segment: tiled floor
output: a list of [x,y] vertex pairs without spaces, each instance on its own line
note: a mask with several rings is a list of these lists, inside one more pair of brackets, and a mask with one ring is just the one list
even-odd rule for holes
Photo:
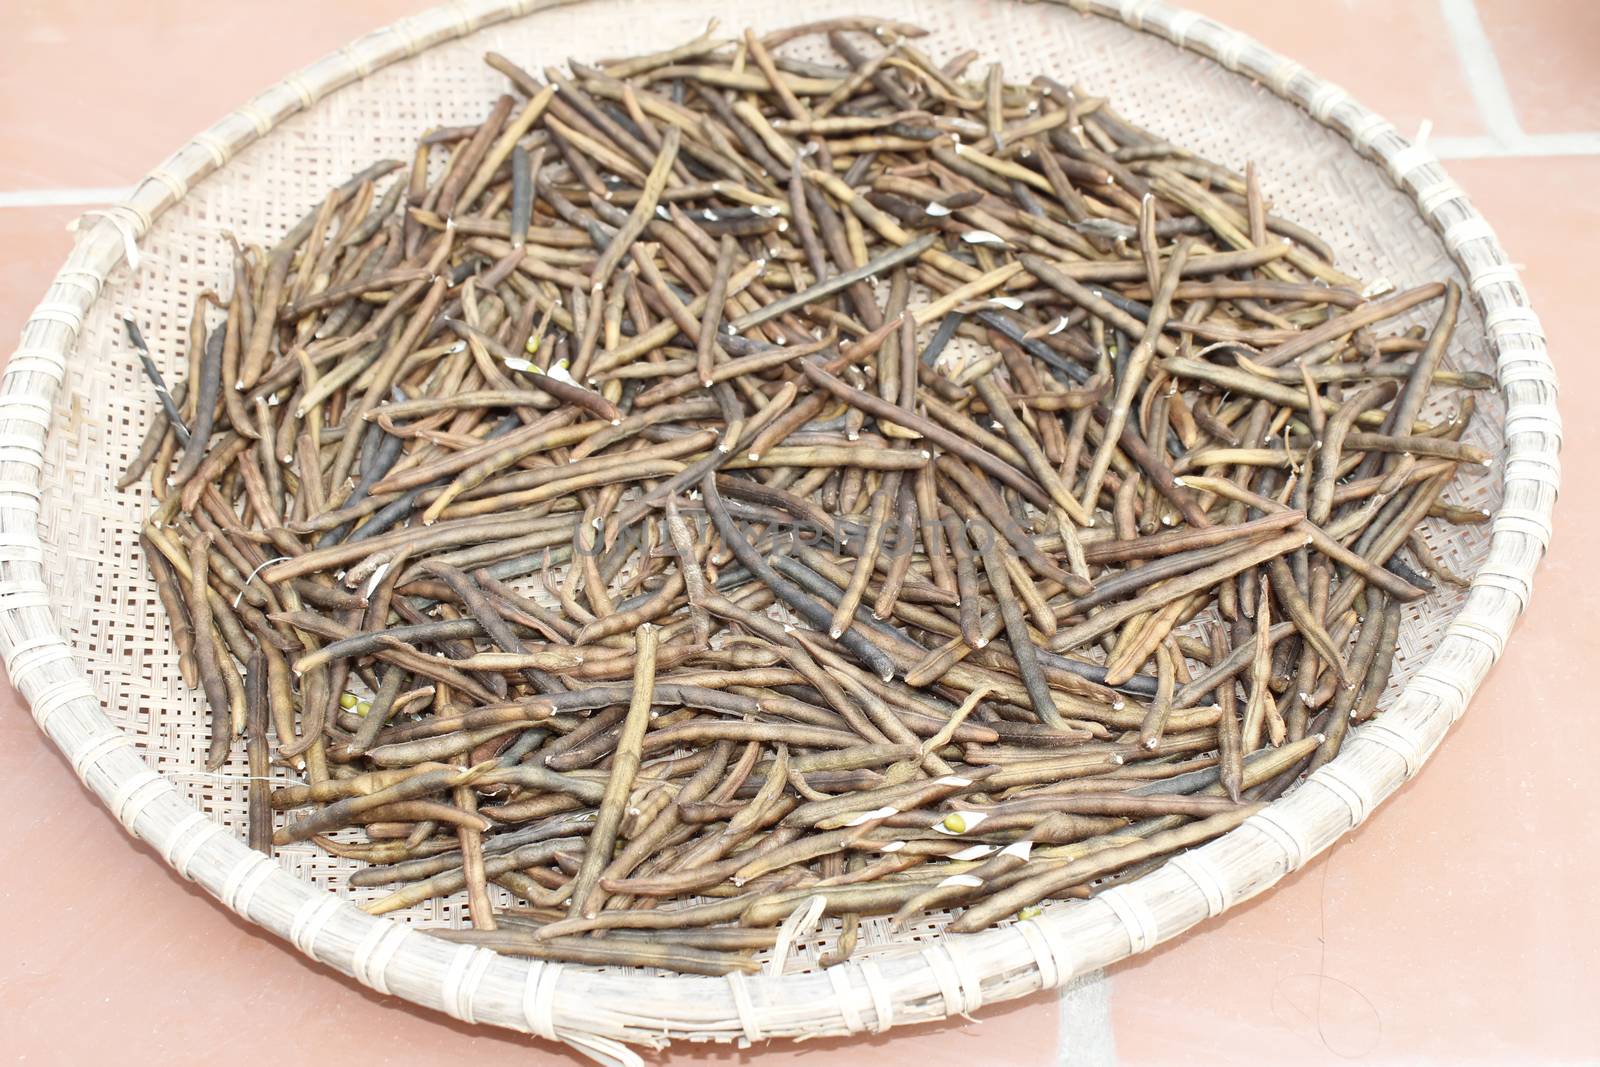
[[[1535,599],[1505,657],[1425,774],[1334,850],[1266,895],[1109,975],[1110,1042],[1084,1010],[1063,1013],[1053,996],[1038,996],[963,1020],[858,1043],[819,1042],[755,1053],[685,1046],[664,1062],[1013,1064],[1017,1065],[1594,1063],[1600,1055],[1600,928],[1585,905],[1600,867],[1600,830],[1591,814],[1597,754],[1587,659],[1600,651],[1600,593],[1581,560],[1600,510],[1600,488],[1587,465],[1600,457],[1600,428],[1569,399],[1563,500]],[[499,1057],[566,1064],[564,1050],[393,1007],[210,904],[94,804],[8,691],[0,702],[0,906],[9,923],[0,960],[0,1055],[35,1063],[191,1064],[218,1058],[418,1065]],[[1192,0],[1200,10],[1247,31],[1345,86],[1409,131],[1428,121],[1441,152],[1469,156],[1449,166],[1523,266],[1569,398],[1600,388],[1600,367],[1592,358],[1592,249],[1600,240],[1600,83],[1600,6],[1585,0]],[[133,179],[175,144],[286,71],[414,8],[414,0],[55,2],[10,0],[0,17],[0,334],[18,327],[68,248],[67,220]]]
[[1600,129],[1600,94],[1593,92],[1596,62],[1600,57],[1600,5],[1574,0],[1477,0],[1477,6],[1493,44],[1520,121],[1528,131],[1543,133]]

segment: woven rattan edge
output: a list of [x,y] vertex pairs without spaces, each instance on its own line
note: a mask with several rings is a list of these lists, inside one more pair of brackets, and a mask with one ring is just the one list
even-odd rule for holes
[[1107,895],[1052,907],[1038,919],[805,974],[728,980],[615,973],[516,959],[444,942],[348,905],[294,878],[211,822],[147,765],[130,740],[105,716],[49,605],[39,538],[39,501],[48,418],[84,318],[106,279],[130,254],[154,220],[233,156],[287,119],[370,72],[493,23],[561,6],[576,0],[460,0],[367,35],[279,83],[191,140],[147,176],[124,203],[95,214],[26,326],[0,383],[0,433],[14,444],[0,458],[0,656],[45,733],[129,832],[151,843],[171,865],[248,919],[291,941],[301,951],[378,990],[456,1016],[566,1041],[604,1063],[639,1063],[623,1042],[659,1046],[672,1039],[737,1041],[847,1033],[935,1019],[1052,986],[1152,946],[1266,889],[1352,828],[1420,769],[1477,689],[1529,600],[1533,573],[1548,543],[1560,471],[1556,380],[1537,315],[1491,228],[1432,156],[1335,86],[1247,37],[1209,19],[1150,0],[1052,0],[1165,38],[1259,83],[1344,136],[1412,196],[1465,275],[1484,315],[1506,403],[1503,502],[1496,512],[1488,557],[1442,641],[1383,717],[1355,731],[1337,759],[1240,828]]

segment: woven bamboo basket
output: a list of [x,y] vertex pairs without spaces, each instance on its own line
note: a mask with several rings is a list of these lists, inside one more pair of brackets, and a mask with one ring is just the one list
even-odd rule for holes
[[242,759],[215,776],[203,774],[206,717],[195,696],[178,688],[174,651],[138,552],[137,529],[147,501],[112,486],[156,407],[115,319],[122,310],[136,315],[158,353],[176,354],[197,293],[226,283],[225,230],[255,241],[271,241],[331,186],[377,157],[392,156],[427,126],[474,120],[500,83],[478,58],[492,48],[530,66],[651,48],[694,35],[710,16],[763,29],[852,10],[847,2],[650,4],[636,0],[461,0],[368,35],[279,83],[195,137],[142,180],[128,201],[85,217],[75,248],[29,319],[0,384],[0,652],[40,726],[124,827],[234,911],[369,987],[457,1017],[563,1040],[605,1063],[639,1063],[629,1044],[660,1046],[672,1040],[750,1041],[872,1031],[945,1017],[1046,988],[1155,945],[1273,885],[1353,827],[1420,769],[1496,660],[1530,595],[1532,574],[1548,542],[1559,479],[1556,384],[1539,321],[1493,232],[1433,157],[1337,87],[1218,23],[1147,0],[1072,0],[1065,5],[976,0],[873,0],[876,13],[925,25],[936,56],[973,46],[1017,76],[1046,72],[1112,98],[1119,110],[1168,138],[1235,166],[1254,159],[1278,210],[1329,237],[1347,271],[1400,285],[1455,275],[1476,298],[1446,359],[1457,369],[1497,370],[1499,382],[1468,438],[1497,455],[1492,474],[1458,480],[1451,499],[1494,511],[1490,525],[1425,530],[1436,555],[1474,578],[1470,591],[1441,590],[1407,612],[1396,676],[1379,717],[1353,733],[1340,756],[1238,829],[1137,880],[983,934],[943,936],[940,913],[897,935],[868,921],[854,959],[826,970],[814,964],[833,936],[826,925],[802,939],[775,973],[719,979],[533,962],[426,936],[424,928],[463,920],[460,902],[438,902],[386,919],[360,912],[345,862],[307,848],[267,857],[245,847]]

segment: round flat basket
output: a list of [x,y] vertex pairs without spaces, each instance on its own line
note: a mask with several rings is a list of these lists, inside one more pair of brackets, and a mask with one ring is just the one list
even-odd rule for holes
[[830,918],[798,941],[775,972],[719,978],[530,961],[426,935],[426,927],[465,924],[464,898],[446,898],[378,919],[357,908],[380,891],[349,887],[353,864],[305,844],[265,855],[245,847],[244,761],[238,751],[221,774],[206,774],[208,712],[184,686],[159,601],[139,554],[148,490],[114,488],[157,407],[118,319],[125,312],[142,324],[154,352],[174,371],[197,297],[230,285],[229,237],[272,243],[330,188],[378,158],[402,158],[425,128],[476,122],[505,82],[480,59],[493,49],[532,71],[567,60],[651,51],[695,36],[709,20],[761,29],[856,12],[847,0],[804,5],[463,0],[375,32],[285,80],[196,137],[145,178],[128,201],[85,218],[74,250],[27,323],[0,387],[0,645],[8,672],[47,735],[126,828],[235,912],[366,985],[456,1017],[562,1040],[607,1063],[639,1062],[628,1046],[845,1034],[933,1020],[1050,987],[1155,945],[1271,886],[1366,818],[1425,762],[1502,651],[1548,540],[1559,478],[1556,385],[1538,319],[1492,231],[1431,155],[1337,87],[1213,21],[1153,2],[1006,3],[1001,0],[874,0],[873,14],[928,28],[919,46],[939,59],[971,47],[1023,80],[1040,72],[1112,99],[1123,114],[1170,141],[1238,169],[1253,161],[1277,212],[1326,237],[1344,272],[1401,287],[1453,277],[1470,295],[1444,365],[1498,375],[1465,439],[1494,456],[1491,470],[1458,477],[1446,499],[1493,513],[1488,524],[1422,527],[1434,555],[1472,580],[1470,590],[1441,586],[1405,610],[1395,672],[1376,719],[1354,731],[1337,757],[1233,831],[1116,887],[977,934],[944,935],[945,912],[929,914],[901,931],[869,918],[849,963],[820,966],[839,928]]

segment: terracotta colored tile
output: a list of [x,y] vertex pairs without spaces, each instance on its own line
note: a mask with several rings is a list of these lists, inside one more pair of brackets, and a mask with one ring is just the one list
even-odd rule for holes
[[[1112,1004],[1118,1050],[1124,1065],[1270,1063],[1427,1062],[1450,1063],[1579,1062],[1600,1049],[1600,1023],[1590,1003],[1600,936],[1586,908],[1600,854],[1600,828],[1580,817],[1596,749],[1585,726],[1556,726],[1593,702],[1588,668],[1600,646],[1595,627],[1600,594],[1586,577],[1593,524],[1600,519],[1600,485],[1586,471],[1600,447],[1600,426],[1575,416],[1569,402],[1563,487],[1552,550],[1538,575],[1532,606],[1471,708],[1420,776],[1335,850],[1260,899],[1113,973]],[[1520,260],[1569,398],[1600,389],[1600,369],[1587,355],[1589,297],[1580,251],[1600,236],[1600,211],[1580,195],[1600,180],[1600,159],[1454,162],[1452,172],[1495,226],[1513,258]],[[1579,744],[1549,743],[1558,736],[1586,738]]]
[[1410,137],[1424,119],[1432,121],[1436,135],[1469,135],[1484,132],[1435,3],[1421,0],[1397,3],[1392,0],[1345,0],[1316,6],[1315,14],[1302,3],[1264,3],[1259,0],[1187,0],[1183,5],[1217,20],[1304,64],[1310,71],[1343,87],[1362,103],[1388,118],[1403,133]]
[[1477,0],[1478,11],[1498,60],[1522,127],[1529,133],[1600,131],[1600,95],[1594,91],[1596,57],[1600,55],[1600,5],[1562,0]]
[[420,9],[418,0],[344,0],[333,4],[307,0],[249,0],[237,3],[208,3],[201,0],[153,0],[136,4],[111,4],[89,0],[25,0],[0,5],[0,129],[6,132],[6,150],[0,157],[0,189],[117,186],[129,184],[195,133],[294,70],[368,32]]
[[64,227],[81,209],[61,206],[60,208],[0,209],[0,246],[7,250],[0,260],[0,365],[8,359],[25,317],[41,299],[52,277],[72,247],[72,236]]

